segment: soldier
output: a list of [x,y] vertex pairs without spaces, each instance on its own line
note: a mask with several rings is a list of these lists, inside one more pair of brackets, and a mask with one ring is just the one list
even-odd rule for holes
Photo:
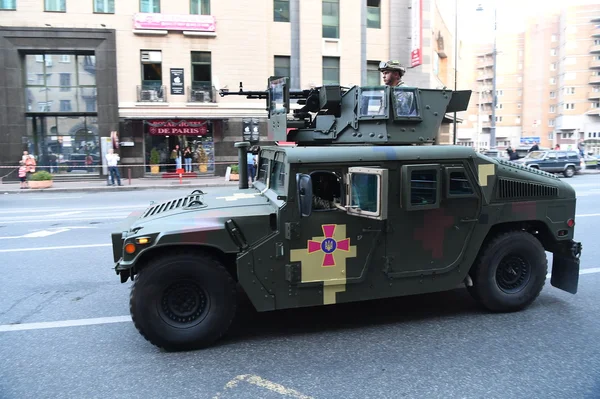
[[406,72],[406,69],[401,65],[399,61],[391,60],[387,62],[380,62],[379,67],[379,71],[381,71],[383,76],[384,84],[393,87],[406,85],[402,80],[402,78]]

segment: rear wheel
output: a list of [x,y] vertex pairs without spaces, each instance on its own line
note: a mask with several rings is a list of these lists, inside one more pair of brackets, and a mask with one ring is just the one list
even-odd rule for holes
[[153,344],[168,350],[189,350],[207,347],[216,341],[228,330],[236,311],[236,291],[235,284],[231,276],[217,259],[207,254],[188,252],[179,252],[155,259],[136,276],[130,295],[130,310],[133,321],[140,334]]
[[468,288],[473,297],[489,310],[500,312],[509,312],[521,310],[530,305],[540,293],[545,283],[547,271],[547,261],[544,249],[540,242],[531,234],[521,231],[512,231],[500,235],[489,242],[478,258],[470,273],[474,284]]
[[565,177],[569,178],[573,176],[574,176],[575,172],[575,168],[571,166],[568,166],[563,173]]

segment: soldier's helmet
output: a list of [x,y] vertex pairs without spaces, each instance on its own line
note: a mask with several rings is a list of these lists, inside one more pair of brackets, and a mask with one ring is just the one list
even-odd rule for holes
[[379,71],[383,72],[384,71],[386,70],[391,71],[399,71],[401,75],[404,75],[406,71],[405,67],[401,65],[399,61],[395,60],[389,60],[391,61],[384,62],[380,62],[379,67]]

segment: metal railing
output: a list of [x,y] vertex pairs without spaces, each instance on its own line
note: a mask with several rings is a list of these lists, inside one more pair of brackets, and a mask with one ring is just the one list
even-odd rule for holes
[[193,85],[187,87],[188,97],[188,102],[193,103],[216,103],[217,96],[217,92],[215,87],[210,85]]
[[166,86],[142,85],[137,85],[137,102],[167,102],[166,91]]

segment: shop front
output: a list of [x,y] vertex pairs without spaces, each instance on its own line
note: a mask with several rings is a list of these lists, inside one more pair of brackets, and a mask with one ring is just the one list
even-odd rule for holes
[[153,175],[175,174],[179,165],[188,176],[200,174],[213,175],[215,171],[214,138],[214,122],[210,120],[188,119],[149,119],[144,121],[145,152],[144,156],[146,173]]

